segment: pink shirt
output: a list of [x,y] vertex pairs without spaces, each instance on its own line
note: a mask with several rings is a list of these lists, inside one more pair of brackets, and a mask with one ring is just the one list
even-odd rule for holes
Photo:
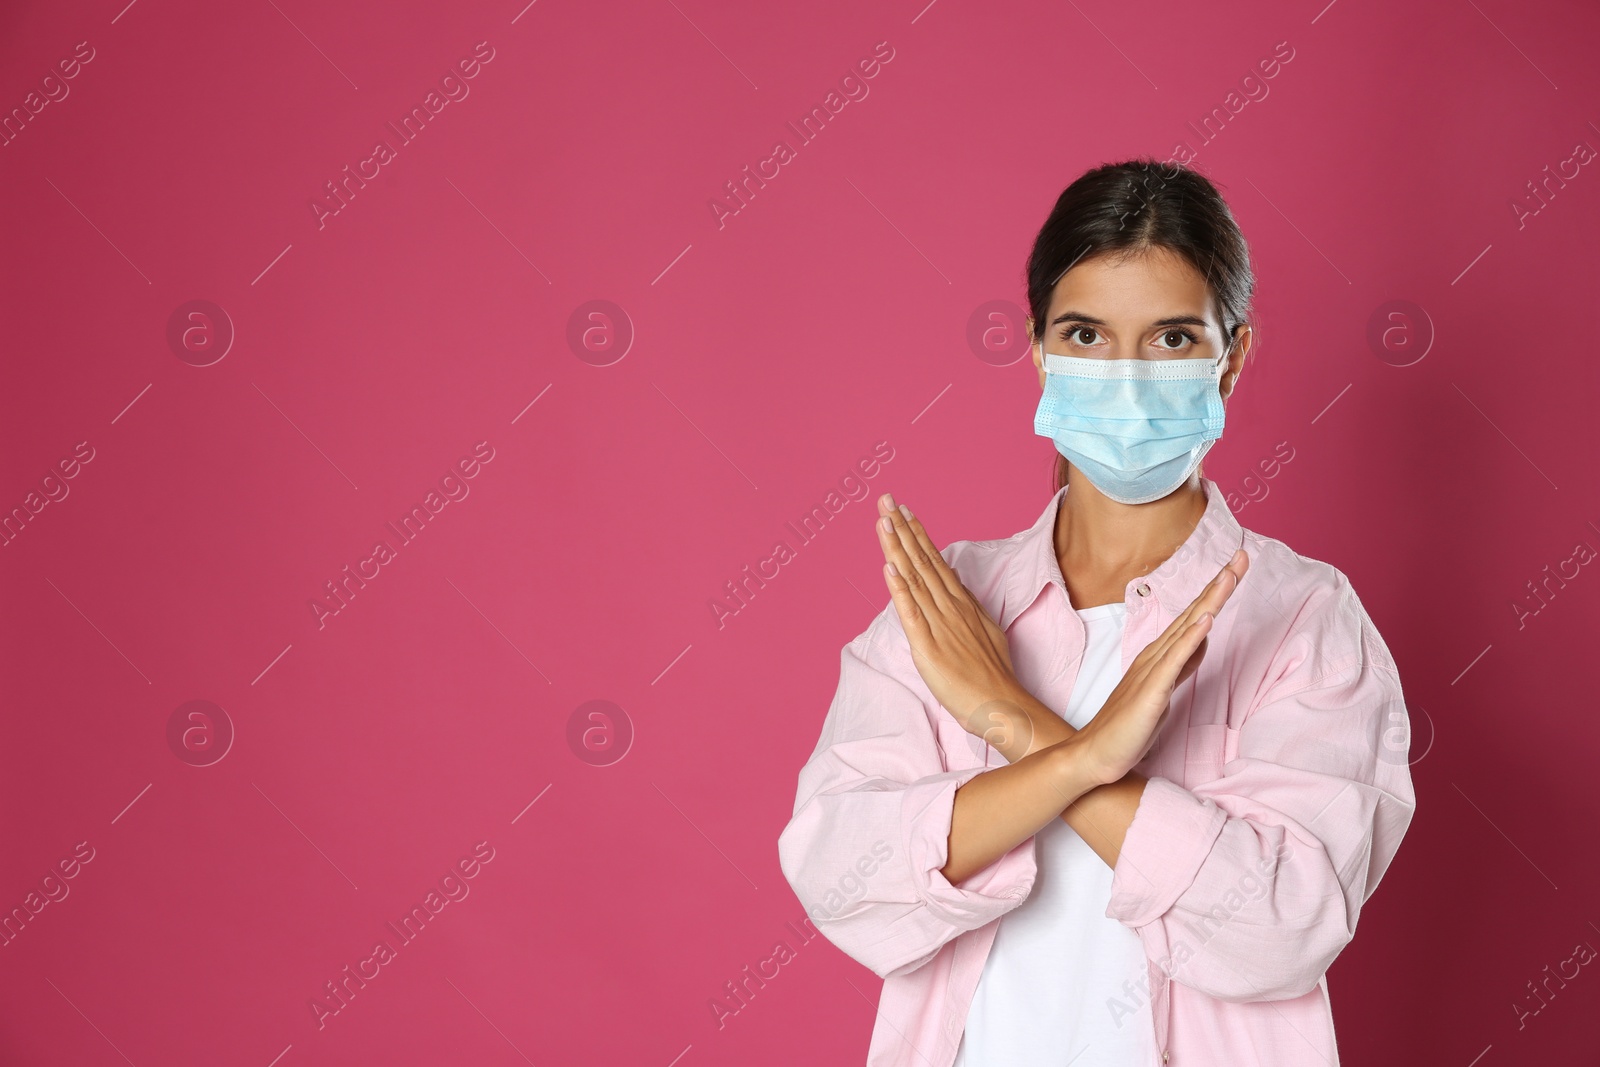
[[[1149,778],[1113,871],[1106,913],[1138,934],[1148,962],[1148,982],[1105,1006],[1112,1017],[1133,1018],[1138,998],[1148,998],[1158,1057],[1173,1067],[1325,1067],[1339,1063],[1325,972],[1353,935],[1360,910],[1389,866],[1414,813],[1407,716],[1396,664],[1343,573],[1240,526],[1213,480],[1201,476],[1208,506],[1193,533],[1163,565],[1126,586],[1122,669],[1192,601],[1240,546],[1249,554],[1249,571],[1212,626],[1201,668],[1174,691],[1167,720],[1138,772]],[[943,877],[955,790],[1005,757],[959,725],[925,687],[892,602],[841,652],[841,678],[814,751],[800,773],[794,814],[778,839],[781,869],[821,933],[884,980],[867,1067],[950,1067],[1000,919],[1028,896],[1037,872],[1033,837],[957,885]],[[1066,708],[1085,644],[1085,628],[1069,600],[1053,547],[1053,531],[1063,487],[1031,528],[1003,540],[952,543],[941,554],[1007,633],[1018,680],[1054,710]]]

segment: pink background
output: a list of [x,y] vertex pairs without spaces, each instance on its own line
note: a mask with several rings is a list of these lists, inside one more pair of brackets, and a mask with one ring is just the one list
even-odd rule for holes
[[[1242,523],[1346,571],[1399,661],[1412,715],[1418,816],[1329,981],[1343,1056],[1349,1064],[1521,1064],[1592,1055],[1600,977],[1583,972],[1519,1030],[1514,1004],[1583,940],[1600,947],[1593,665],[1600,581],[1582,561],[1600,546],[1593,307],[1600,169],[1575,162],[1535,200],[1530,184],[1600,143],[1599,13],[1583,3],[1036,4],[582,4],[111,3],[10,5],[0,20],[0,108],[20,108],[83,40],[94,55],[0,146],[7,320],[0,511],[66,493],[5,534],[2,909],[20,908],[81,841],[93,856],[0,952],[0,1060],[7,1064],[862,1063],[879,982],[821,938],[801,944],[787,925],[804,914],[777,867],[776,841],[837,681],[838,651],[886,603],[870,500],[850,503],[810,545],[786,531],[882,441],[894,454],[871,484],[915,508],[938,542],[1006,536],[1032,523],[1048,499],[1052,446],[1031,432],[1038,382],[1018,340],[1024,256],[1056,195],[1090,165],[1188,146],[1234,207],[1258,268],[1258,345],[1205,470],[1229,493]],[[319,1027],[312,1002],[483,841],[493,854],[431,923]],[[334,215],[310,205],[482,41],[493,58]],[[782,938],[797,955],[720,1029],[708,1002]],[[789,129],[878,46],[891,56],[810,144]],[[797,555],[720,627],[710,604],[782,538]],[[721,225],[709,203],[783,138],[796,156]],[[383,537],[396,555],[321,626],[310,605]],[[219,306],[236,336],[218,361],[216,317],[174,348],[168,321],[192,299]],[[388,528],[442,482],[458,494],[403,548]],[[569,721],[588,700],[613,701],[612,733],[569,744]],[[173,716],[196,699],[220,708],[171,742]],[[446,477],[482,441],[493,457],[462,481]],[[1282,41],[1293,54],[1270,79],[1246,80]],[[1232,102],[1210,140],[1193,128]],[[1261,474],[1281,441],[1294,458]]]

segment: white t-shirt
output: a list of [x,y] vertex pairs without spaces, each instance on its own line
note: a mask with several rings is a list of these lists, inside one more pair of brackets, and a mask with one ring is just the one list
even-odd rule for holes
[[[1110,895],[1113,870],[1059,817],[1035,834],[1037,877],[1027,900],[1003,916],[973,999],[954,1067],[1144,1067],[1156,1061],[1145,957],[1139,935],[1105,914]],[[1090,721],[1122,678],[1121,647],[1126,619],[1125,604],[1115,603],[1077,610],[1087,629],[1086,649],[1063,718],[1078,729]]]

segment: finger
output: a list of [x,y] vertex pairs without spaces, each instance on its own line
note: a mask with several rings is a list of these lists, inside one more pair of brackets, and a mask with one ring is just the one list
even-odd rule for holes
[[1178,614],[1158,636],[1136,655],[1135,659],[1129,666],[1128,674],[1148,673],[1203,614],[1217,615],[1237,587],[1238,580],[1249,567],[1248,555],[1241,548],[1183,611]]
[[[1214,613],[1197,606],[1200,598],[1171,622],[1162,633],[1134,658],[1127,673],[1138,676],[1141,685],[1150,674],[1163,674],[1169,684],[1175,684],[1176,673],[1208,632],[1214,620]],[[1170,668],[1170,657],[1180,653],[1179,666]],[[1204,629],[1196,629],[1202,618],[1205,622]]]
[[1249,565],[1248,554],[1239,548],[1203,591],[1196,601],[1211,601],[1202,607],[1202,610],[1210,610],[1213,614],[1229,599],[1239,586]]
[[966,591],[964,585],[929,537],[922,522],[903,503],[895,510],[901,517],[904,523],[903,530],[910,535],[933,571],[943,583],[947,592],[953,597],[962,597]]
[[[885,565],[883,573],[902,626],[915,649],[930,632],[927,617],[899,566],[891,561]],[[898,573],[890,573],[892,568]]]
[[[937,594],[929,590],[923,577],[916,569],[891,525],[886,528],[887,516],[881,516],[875,526],[885,558],[885,578],[909,634],[914,632],[931,640],[935,620],[944,616]],[[887,570],[892,566],[896,573],[892,575]]]
[[900,573],[890,574],[891,564],[886,564],[883,571],[892,599],[907,635],[909,648],[919,671],[925,679],[931,681],[930,672],[947,686],[949,681],[942,670],[932,661],[924,650],[928,648],[933,640],[929,618],[913,594],[912,588]]
[[898,509],[889,507],[887,502],[891,497],[886,493],[879,501],[881,516],[878,526],[887,558],[896,564],[903,576],[920,598],[926,598],[926,608],[944,610],[949,607],[953,598],[942,577],[926,557],[914,534],[908,529],[904,515]]
[[1170,691],[1176,684],[1186,665],[1205,640],[1214,622],[1214,616],[1203,612],[1172,641],[1156,660],[1142,681],[1146,684],[1154,683],[1162,685],[1165,691]]
[[[1203,594],[1170,621],[1168,625],[1135,658],[1136,663],[1142,661],[1141,666],[1147,671],[1153,668],[1162,661],[1169,651],[1189,630],[1201,613],[1207,609],[1201,604]],[[1130,674],[1134,665],[1130,664]]]
[[1248,557],[1241,548],[1234,555],[1182,612],[1174,619],[1158,640],[1163,640],[1167,643],[1191,624],[1203,613],[1218,614],[1236,589],[1244,571],[1248,569]]
[[930,607],[932,599],[898,535],[894,530],[890,516],[880,514],[874,525],[886,563],[893,566],[898,573],[897,580],[903,583],[913,597],[928,597]]
[[892,495],[884,494],[879,501],[880,513],[889,520],[893,536],[897,539],[910,565],[927,590],[942,604],[949,601],[953,593],[936,565],[929,557],[929,553],[923,542],[919,540],[907,519],[908,507],[894,505]]

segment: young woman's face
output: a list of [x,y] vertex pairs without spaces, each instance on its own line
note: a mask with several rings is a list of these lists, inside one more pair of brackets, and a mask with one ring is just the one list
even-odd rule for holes
[[[1129,257],[1099,256],[1076,264],[1056,283],[1047,317],[1034,327],[1046,353],[1098,359],[1227,359],[1219,387],[1224,399],[1231,393],[1252,339],[1249,325],[1239,327],[1231,353],[1206,280],[1181,256],[1161,247]],[[1032,351],[1042,391],[1046,379],[1039,345]]]

